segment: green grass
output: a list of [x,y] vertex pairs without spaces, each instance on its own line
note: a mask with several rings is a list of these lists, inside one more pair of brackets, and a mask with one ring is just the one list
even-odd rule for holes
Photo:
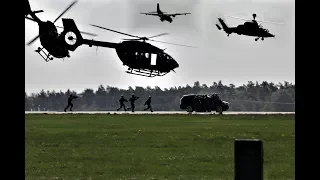
[[280,180],[294,179],[294,115],[207,115],[79,115],[72,114],[60,115],[41,115],[26,115],[26,179],[48,179],[81,180],[90,179],[95,180],[118,179],[190,179],[194,180],[207,179],[233,179],[234,173],[234,152],[233,145],[235,138],[258,138],[263,140],[264,146],[264,180]]

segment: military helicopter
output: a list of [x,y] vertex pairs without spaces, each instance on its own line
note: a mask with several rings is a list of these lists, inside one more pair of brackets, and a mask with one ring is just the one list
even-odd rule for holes
[[179,67],[179,64],[168,54],[164,52],[164,50],[157,47],[146,42],[147,40],[150,41],[165,43],[175,45],[195,48],[196,47],[176,44],[160,41],[153,40],[149,38],[152,38],[162,36],[169,33],[164,33],[149,37],[141,37],[128,34],[117,31],[99,26],[93,24],[92,26],[114,32],[136,38],[134,39],[122,39],[126,41],[124,41],[117,43],[99,41],[93,40],[83,39],[79,40],[77,45],[87,44],[91,47],[94,46],[112,48],[116,50],[118,56],[125,66],[129,67],[126,73],[148,77],[163,76],[170,72]]
[[[27,10],[26,8],[25,14],[25,18],[34,22],[38,23],[39,29],[39,35],[30,41],[27,45],[30,45],[37,40],[39,37],[42,47],[38,47],[38,49],[34,51],[37,52],[47,63],[49,60],[53,60],[53,57],[57,58],[61,58],[70,57],[69,52],[69,50],[75,51],[67,46],[70,44],[66,44],[66,39],[71,40],[72,40],[72,35],[69,34],[73,32],[69,32],[70,27],[68,23],[64,23],[64,27],[55,26],[54,23],[74,5],[77,1],[75,1],[68,6],[53,22],[49,21],[43,21],[39,19],[36,15],[36,13],[39,13],[44,11],[42,10],[36,11],[32,11],[30,5],[29,1],[28,0]],[[62,28],[65,30],[60,34],[58,33],[57,28]],[[91,36],[97,36],[94,34],[85,32],[80,32]],[[30,15],[32,17],[31,18],[26,16]],[[62,19],[63,23],[66,20]],[[40,54],[43,53],[44,55]],[[47,52],[44,51],[46,50]]]
[[[259,25],[255,19],[257,15],[255,14],[253,14],[253,20],[245,22],[245,23],[236,27],[228,27],[222,19],[223,18],[218,18],[218,19],[222,26],[222,29],[217,23],[216,26],[219,30],[223,29],[227,34],[227,36],[228,36],[233,33],[237,33],[239,35],[253,36],[258,38],[255,38],[255,41],[259,41],[260,37],[263,42],[264,38],[275,37],[275,35],[271,34],[268,29],[263,28],[261,24]],[[228,16],[230,17],[239,19],[246,20],[246,19],[236,17],[232,16]],[[258,21],[261,22],[267,22],[265,21]],[[277,24],[283,24],[281,23],[275,23]],[[274,23],[275,22],[268,22],[270,23]]]

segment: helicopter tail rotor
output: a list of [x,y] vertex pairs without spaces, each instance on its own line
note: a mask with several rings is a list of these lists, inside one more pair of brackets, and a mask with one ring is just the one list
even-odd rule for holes
[[83,37],[82,37],[81,33],[77,27],[73,19],[68,19],[64,18],[62,19],[64,30],[61,34],[60,36],[63,38],[64,38],[65,44],[68,50],[74,51],[76,48],[82,44]]

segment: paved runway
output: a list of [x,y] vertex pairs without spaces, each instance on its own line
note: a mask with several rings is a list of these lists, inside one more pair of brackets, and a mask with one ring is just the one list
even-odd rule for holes
[[[69,113],[74,114],[189,114],[185,111],[157,111],[153,112],[147,111],[137,111],[133,113],[134,112],[126,111],[128,112],[120,111],[77,111],[67,112],[49,111],[25,111],[25,114],[65,114]],[[236,114],[234,115],[241,114],[295,114],[295,112],[239,112],[225,111],[227,112],[223,112],[223,114]],[[211,114],[217,114],[214,112],[210,112],[212,113],[206,112],[194,112],[191,114],[204,114],[202,115]]]

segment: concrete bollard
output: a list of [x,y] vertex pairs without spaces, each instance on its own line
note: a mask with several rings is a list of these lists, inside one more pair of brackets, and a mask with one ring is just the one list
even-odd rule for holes
[[235,139],[234,144],[234,165],[235,163],[234,172],[234,180],[263,180],[263,143],[261,140],[257,139]]

